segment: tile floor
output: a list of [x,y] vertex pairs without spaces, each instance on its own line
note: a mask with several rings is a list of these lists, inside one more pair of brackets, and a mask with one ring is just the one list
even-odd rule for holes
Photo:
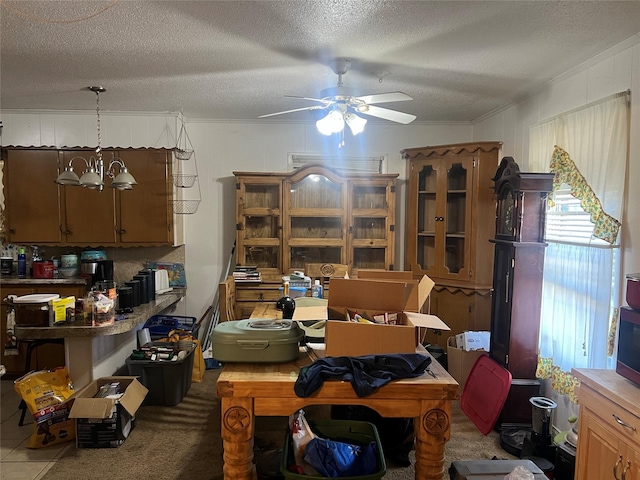
[[0,480],[32,480],[41,479],[66,449],[73,445],[73,442],[37,449],[29,449],[25,446],[33,428],[32,417],[27,413],[24,426],[18,426],[20,415],[19,405],[20,399],[14,389],[12,380],[1,380],[0,385],[1,402],[0,407]]

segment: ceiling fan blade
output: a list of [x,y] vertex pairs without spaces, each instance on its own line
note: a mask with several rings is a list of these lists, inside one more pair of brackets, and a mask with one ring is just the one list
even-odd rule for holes
[[325,99],[321,99],[308,97],[297,96],[291,95],[285,95],[286,98],[293,98],[307,100],[322,103],[326,106],[327,106],[333,103],[334,102]]
[[326,106],[308,106],[310,107],[305,107],[289,110],[272,113],[263,115],[261,115],[257,118],[264,118],[278,115],[291,113],[308,110],[313,110],[326,108]]
[[379,107],[369,105],[357,110],[357,112],[362,114],[381,118],[399,123],[406,124],[410,123],[417,118],[415,115],[405,113],[380,107]]
[[362,96],[357,97],[358,100],[361,100],[368,104],[372,104],[389,102],[393,102],[413,100],[413,98],[406,94],[402,92],[396,91],[398,92],[392,92]]

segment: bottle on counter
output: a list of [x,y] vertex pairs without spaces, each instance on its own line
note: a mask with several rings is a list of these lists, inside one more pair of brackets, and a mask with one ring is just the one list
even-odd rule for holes
[[276,309],[281,310],[283,319],[292,319],[295,309],[295,300],[289,296],[289,282],[284,282],[283,289],[283,296],[276,303]]
[[320,285],[320,280],[316,279],[312,289],[312,297],[315,298],[323,298],[323,288],[321,284]]
[[19,250],[18,259],[18,265],[17,269],[18,277],[22,278],[26,278],[27,265],[25,249],[22,246]]

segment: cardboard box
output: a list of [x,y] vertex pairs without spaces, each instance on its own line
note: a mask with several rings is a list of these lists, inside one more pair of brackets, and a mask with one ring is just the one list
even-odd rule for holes
[[420,312],[428,298],[435,284],[435,282],[426,275],[419,279],[415,278],[411,271],[397,271],[362,269],[358,269],[358,279],[368,279],[399,282],[406,283],[412,286],[412,289],[404,309],[404,311],[416,312]]
[[[328,321],[325,330],[326,356],[354,356],[389,353],[414,353],[421,337],[419,328],[430,328],[449,331],[451,329],[436,316],[403,311],[415,285],[404,282],[331,278],[327,310]],[[390,325],[346,322],[347,312],[357,312],[367,318],[386,312],[398,314],[398,325]]]
[[460,392],[462,392],[468,376],[473,366],[479,357],[488,354],[488,352],[479,350],[466,351],[456,347],[456,336],[449,336],[447,343],[447,359],[448,371],[456,380],[460,386]]
[[[68,417],[76,419],[76,443],[78,448],[111,448],[120,446],[126,439],[135,425],[135,414],[147,395],[148,390],[133,377],[129,376],[101,377],[74,394],[74,402]],[[113,383],[118,381],[124,393],[118,398],[94,398],[102,385]]]
[[486,331],[467,331],[456,335],[456,347],[466,351],[479,350],[490,351],[490,332]]

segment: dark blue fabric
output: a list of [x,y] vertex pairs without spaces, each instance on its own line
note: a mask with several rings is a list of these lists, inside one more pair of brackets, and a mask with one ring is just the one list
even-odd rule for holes
[[362,397],[369,395],[392,380],[396,379],[417,377],[423,374],[431,362],[431,356],[419,354],[387,354],[350,357],[328,357],[316,360],[311,365],[302,368],[294,386],[294,391],[298,397],[304,398],[309,396],[323,385],[326,379],[338,379],[350,382],[357,396]]
[[375,440],[366,446],[362,446],[325,439],[315,437],[305,447],[304,460],[312,466],[321,474],[325,477],[335,478],[336,477],[348,477],[369,475],[376,472],[378,468],[376,455],[377,447]]

